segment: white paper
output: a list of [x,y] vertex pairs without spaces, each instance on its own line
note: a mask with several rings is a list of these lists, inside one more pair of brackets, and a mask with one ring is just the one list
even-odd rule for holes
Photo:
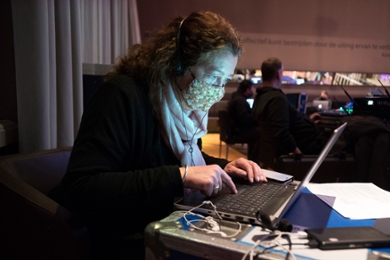
[[307,187],[310,191],[330,206],[345,218],[356,219],[369,219],[390,218],[390,192],[384,190],[371,183],[325,183],[321,184],[309,183]]

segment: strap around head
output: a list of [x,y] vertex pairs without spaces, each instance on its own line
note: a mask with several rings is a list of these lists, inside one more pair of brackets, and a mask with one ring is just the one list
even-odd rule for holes
[[181,73],[183,69],[181,64],[180,49],[180,40],[181,28],[186,18],[186,17],[180,22],[180,26],[179,24],[176,40],[176,44],[177,60],[177,64],[175,68],[174,67],[174,72],[175,74],[179,74]]

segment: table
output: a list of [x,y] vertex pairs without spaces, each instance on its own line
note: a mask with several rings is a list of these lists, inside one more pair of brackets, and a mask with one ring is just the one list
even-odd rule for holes
[[[247,242],[247,237],[251,231],[259,228],[246,224],[243,225],[240,234],[233,239],[224,238],[215,234],[208,234],[204,232],[191,230],[183,219],[172,215],[163,220],[149,224],[145,231],[145,241],[147,253],[146,259],[187,259],[191,260],[208,259],[218,259],[222,260],[233,259],[241,259],[244,254],[251,248],[251,244]],[[343,217],[306,189],[301,195],[290,210],[286,214],[284,218],[290,221],[294,227],[294,231],[302,230],[306,228],[329,227],[366,226],[372,226],[390,235],[390,219],[351,220]],[[346,255],[351,256],[353,252],[361,259],[366,259],[368,255],[373,259],[381,259],[379,254],[384,254],[390,258],[390,248],[384,249],[371,250],[361,249],[333,250],[333,252],[310,249],[315,250],[321,254],[321,259],[335,259],[334,256],[344,258]],[[286,254],[275,251],[271,251],[270,253],[260,256],[254,259],[284,259]],[[316,259],[311,256],[307,257],[299,253],[296,259]],[[230,228],[234,230],[234,224],[230,223]]]

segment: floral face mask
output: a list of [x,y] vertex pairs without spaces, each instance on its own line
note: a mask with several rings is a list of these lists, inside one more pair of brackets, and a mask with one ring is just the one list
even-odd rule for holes
[[201,110],[207,112],[211,106],[222,99],[225,93],[225,87],[220,87],[210,84],[198,79],[191,73],[193,80],[190,84],[186,89],[182,91],[184,99],[188,107],[193,110]]

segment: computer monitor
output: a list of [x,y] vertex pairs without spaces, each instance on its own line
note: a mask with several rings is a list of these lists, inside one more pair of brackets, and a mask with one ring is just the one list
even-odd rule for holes
[[303,92],[299,93],[289,93],[285,94],[287,98],[291,105],[295,107],[297,110],[298,111],[302,113],[306,113],[306,102],[308,98],[308,97],[307,93]]
[[286,95],[286,96],[288,100],[291,105],[297,108],[299,107],[299,99],[300,93],[289,93],[287,94]]
[[295,80],[297,85],[300,85],[305,83],[305,80],[302,78],[298,78]]
[[331,108],[330,105],[330,101],[328,100],[313,100],[313,106],[317,108],[320,111],[327,110]]
[[252,77],[251,80],[252,84],[258,84],[262,82],[262,78],[260,77]]
[[250,98],[246,99],[246,100],[252,110],[253,107],[254,98],[253,100],[253,98]]

